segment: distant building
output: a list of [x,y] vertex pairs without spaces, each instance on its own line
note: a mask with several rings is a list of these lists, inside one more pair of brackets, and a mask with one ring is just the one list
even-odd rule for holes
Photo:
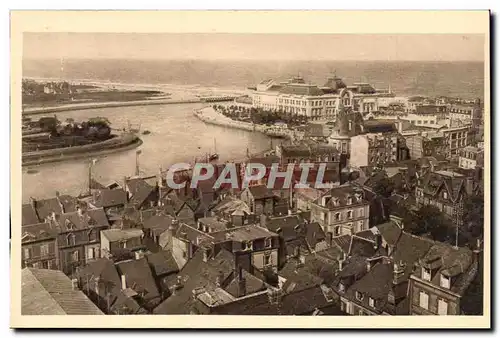
[[381,133],[373,134],[369,134],[359,135],[351,138],[350,165],[354,167],[360,167],[381,165],[389,163],[408,159],[408,151],[405,139],[398,133]]
[[459,120],[468,123],[473,123],[477,126],[481,124],[481,121],[477,121],[482,119],[482,110],[479,98],[473,103],[458,103],[450,104],[448,108],[449,118],[453,120]]
[[476,147],[468,146],[459,150],[459,162],[458,164],[460,168],[467,169],[474,169],[477,167],[482,167],[484,164],[484,151]]
[[275,204],[278,198],[271,189],[268,189],[266,185],[258,185],[249,187],[242,191],[240,198],[244,202],[249,206],[250,212],[256,215],[266,214],[270,215],[274,214],[274,210]]
[[327,236],[327,243],[331,242],[331,238],[347,234],[352,234],[363,231],[369,228],[369,204],[364,198],[364,191],[353,186],[349,185],[344,185],[332,189],[327,192],[310,204],[311,222],[318,222]]
[[144,248],[143,241],[144,232],[140,229],[134,228],[129,229],[108,229],[101,232],[101,256],[107,258],[112,258],[126,252],[128,253],[132,253],[137,250],[140,250]]
[[464,126],[460,127],[456,127],[443,129],[442,131],[444,138],[444,143],[446,146],[446,157],[451,159],[452,158],[457,158],[459,153],[460,149],[464,148],[470,145],[472,140],[472,136],[470,126]]
[[271,79],[260,82],[252,93],[253,107],[279,111],[286,113],[305,116],[311,120],[335,119],[339,111],[340,107],[351,107],[354,111],[363,112],[378,110],[378,99],[394,95],[389,91],[383,91],[377,90],[367,83],[355,83],[351,86],[347,86],[342,79],[335,76],[327,79],[325,85],[321,87],[316,85],[308,84],[300,77],[294,77],[285,82],[278,84]]

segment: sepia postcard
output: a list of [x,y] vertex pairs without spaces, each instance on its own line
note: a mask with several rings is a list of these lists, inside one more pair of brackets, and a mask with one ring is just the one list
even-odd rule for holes
[[483,11],[11,11],[11,327],[22,328],[491,328],[490,129],[490,12]]

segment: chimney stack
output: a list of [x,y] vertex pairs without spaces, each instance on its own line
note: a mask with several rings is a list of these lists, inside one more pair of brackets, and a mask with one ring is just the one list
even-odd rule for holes
[[261,214],[260,217],[260,226],[264,228],[266,228],[266,226],[267,216],[265,214]]
[[406,266],[406,265],[407,264],[402,261],[398,262],[400,263],[395,262],[393,266],[393,284],[396,285],[401,284],[399,283],[403,282]]
[[127,288],[126,281],[126,277],[125,275],[121,275],[121,284],[122,290],[125,290]]
[[237,283],[237,298],[245,296],[246,292],[246,281],[244,277],[243,276],[243,270],[240,266],[239,268],[238,266],[236,275]]
[[79,289],[78,284],[78,279],[75,278],[71,280],[72,286],[72,290],[77,290]]

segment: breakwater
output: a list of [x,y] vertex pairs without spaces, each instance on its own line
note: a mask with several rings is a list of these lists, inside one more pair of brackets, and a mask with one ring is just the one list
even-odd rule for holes
[[44,150],[40,151],[28,152],[22,154],[22,166],[29,166],[47,163],[64,161],[90,157],[95,156],[100,156],[120,151],[130,150],[139,146],[142,144],[142,140],[138,137],[132,134],[124,134],[105,141],[81,146]]
[[23,110],[22,115],[32,115],[54,113],[70,111],[83,110],[106,108],[123,107],[143,106],[154,105],[181,104],[187,104],[198,103],[202,102],[201,99],[172,100],[171,100],[160,99],[162,100],[144,100],[138,101],[116,102],[103,102],[81,103],[69,104],[61,106],[48,107],[32,108],[27,108]]

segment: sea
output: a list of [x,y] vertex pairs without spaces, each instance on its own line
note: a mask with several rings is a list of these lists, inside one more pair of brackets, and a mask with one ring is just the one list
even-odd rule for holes
[[390,87],[398,95],[406,96],[413,95],[461,97],[469,99],[482,98],[484,94],[484,62],[422,62],[406,61],[402,62],[368,61],[272,61],[261,60],[257,61],[237,60],[232,61],[196,60],[112,60],[108,59],[92,60],[66,60],[62,62],[58,60],[23,60],[23,75],[29,77],[77,79],[123,83],[160,84],[192,85],[241,89],[253,86],[264,79],[284,80],[299,75],[308,82],[321,85],[325,83],[328,76],[335,74],[343,79],[348,84],[356,82],[368,82],[381,89]]
[[[292,62],[262,61],[207,61],[193,60],[171,61],[131,60],[65,60],[62,70],[60,60],[24,60],[23,65],[23,77],[53,78],[132,84],[160,85],[165,84],[223,88],[241,90],[268,78],[283,80],[300,74],[308,82],[320,84],[326,82],[326,78],[334,73],[348,84],[355,82],[369,82],[377,88],[390,88],[399,96],[419,95],[460,97],[473,99],[484,97],[484,64],[471,62],[450,63],[442,62],[340,62],[308,61]],[[174,104],[154,106],[102,108],[59,113],[60,119],[71,118],[79,121],[96,116],[108,117],[113,128],[120,129],[127,126],[130,120],[134,126],[140,125],[141,130],[149,130],[152,134],[141,136],[143,143],[140,147],[139,165],[142,175],[155,175],[160,168],[166,169],[175,162],[191,162],[212,152],[220,153],[221,161],[244,158],[247,152],[258,153],[275,146],[282,141],[272,140],[259,132],[249,132],[205,124],[193,116],[193,109],[202,108],[203,104]],[[23,168],[22,183],[23,201],[27,202],[31,196],[38,199],[53,197],[56,193],[77,195],[87,190],[89,158],[64,162],[45,164],[35,167],[36,173],[28,173],[27,168]],[[92,170],[93,177],[103,183],[112,181],[123,182],[123,177],[134,175],[136,164],[136,149],[99,157]]]

